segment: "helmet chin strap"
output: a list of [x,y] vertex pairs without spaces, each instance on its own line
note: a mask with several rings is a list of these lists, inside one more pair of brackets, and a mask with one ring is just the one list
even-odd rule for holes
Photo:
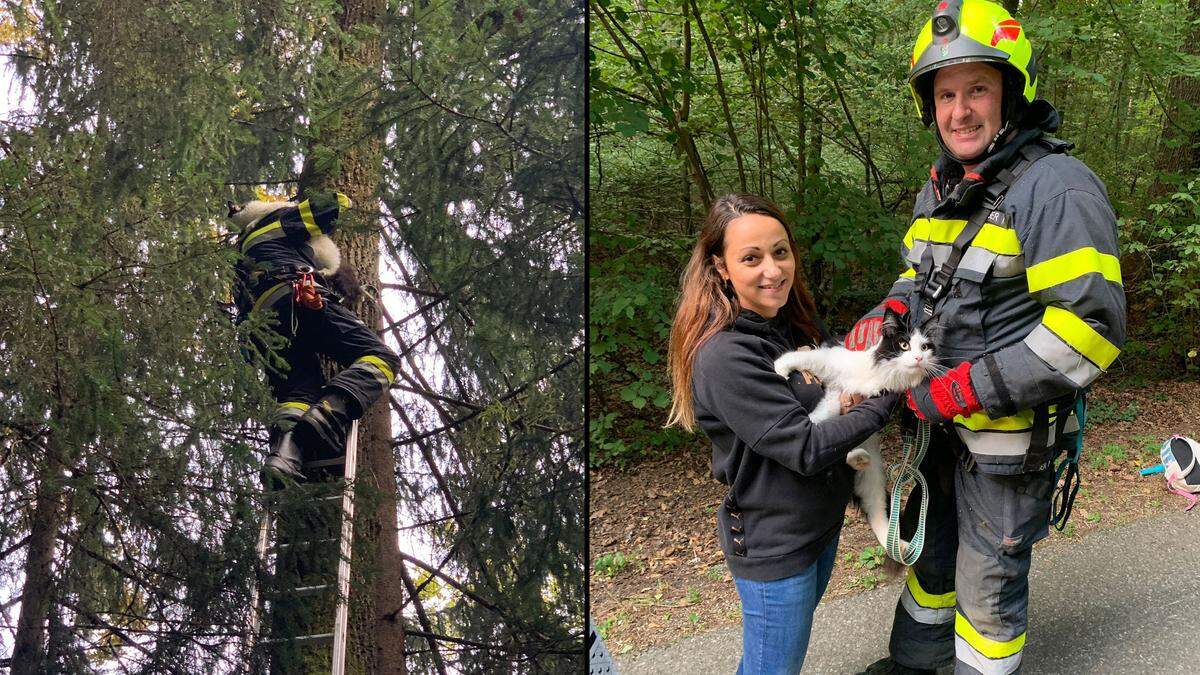
[[951,151],[945,142],[935,124],[934,127],[935,137],[942,151],[950,157],[961,164],[966,165],[974,165],[980,163],[990,157],[1001,141],[1013,128],[1011,119],[1003,124],[983,151],[971,158],[963,158]]

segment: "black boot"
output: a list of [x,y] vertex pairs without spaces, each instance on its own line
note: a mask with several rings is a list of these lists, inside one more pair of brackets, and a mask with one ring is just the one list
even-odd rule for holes
[[356,402],[346,395],[337,393],[329,393],[307,410],[297,423],[294,432],[298,443],[316,459],[330,459],[343,455],[348,429],[352,421],[361,417],[361,412]]
[[274,434],[269,454],[264,463],[262,471],[262,480],[265,488],[272,490],[277,490],[286,486],[289,481],[299,483],[305,480],[302,470],[303,458],[301,450],[293,438],[292,431]]
[[896,662],[889,656],[874,662],[858,675],[934,675],[936,671],[932,669],[920,669],[907,667]]

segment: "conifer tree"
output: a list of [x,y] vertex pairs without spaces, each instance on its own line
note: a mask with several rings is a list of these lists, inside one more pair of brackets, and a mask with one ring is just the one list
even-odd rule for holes
[[237,346],[266,327],[256,318],[234,327],[227,298],[234,254],[220,204],[265,190],[283,196],[305,186],[341,188],[359,204],[339,239],[344,256],[378,295],[353,309],[390,335],[406,360],[390,402],[363,421],[363,491],[374,499],[358,526],[351,666],[357,672],[488,670],[542,672],[581,663],[583,590],[581,286],[582,8],[565,3],[484,2],[386,7],[376,0],[296,3],[40,2],[9,3],[0,15],[8,58],[27,98],[0,121],[0,373],[0,612],[14,629],[13,672],[230,672],[241,664],[249,592],[255,578],[253,540],[261,505],[257,471],[266,437],[261,421],[273,405],[255,367],[243,361]]

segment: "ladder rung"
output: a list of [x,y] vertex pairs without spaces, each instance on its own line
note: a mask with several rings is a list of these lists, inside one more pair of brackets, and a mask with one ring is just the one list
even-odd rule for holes
[[302,644],[309,643],[317,643],[331,641],[334,635],[333,633],[316,634],[297,636],[293,638],[275,638],[264,640],[260,643],[265,646],[270,645],[293,643],[298,643]]
[[334,543],[341,540],[338,538],[329,538],[325,539],[310,540],[294,542],[286,542],[277,544],[277,549],[283,549],[295,546],[301,546],[315,544],[321,544]]
[[333,588],[333,584],[317,584],[319,585],[304,586],[296,587],[283,592],[290,592],[298,596],[305,596],[317,594],[325,590]]

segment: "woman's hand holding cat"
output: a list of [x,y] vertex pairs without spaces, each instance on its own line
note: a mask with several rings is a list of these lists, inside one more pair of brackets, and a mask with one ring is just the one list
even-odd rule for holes
[[920,419],[935,423],[946,422],[959,415],[968,416],[982,408],[974,391],[969,374],[971,363],[963,362],[943,375],[934,378],[907,392],[907,405]]
[[839,414],[845,415],[849,409],[857,405],[863,401],[865,397],[861,395],[842,392],[839,397],[840,409]]

